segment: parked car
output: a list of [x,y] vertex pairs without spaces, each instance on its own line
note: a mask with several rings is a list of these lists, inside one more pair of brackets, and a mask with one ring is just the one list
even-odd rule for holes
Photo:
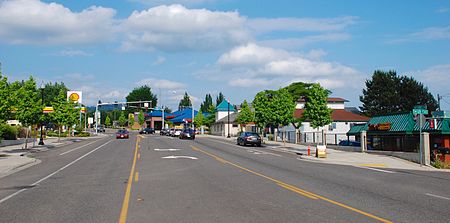
[[160,131],[160,135],[167,135],[168,133],[168,129],[161,129]]
[[142,129],[140,132],[139,130],[139,134],[154,134],[155,132],[156,131],[152,128],[146,128]]
[[97,132],[105,132],[105,130],[104,126],[99,125],[98,127],[97,125]]
[[194,131],[196,130],[190,129],[184,129],[180,134],[179,138],[182,139],[195,139],[196,132]]
[[129,137],[129,132],[127,130],[123,129],[122,129],[118,131],[117,131],[116,135],[116,139],[128,139]]
[[182,131],[182,129],[175,129],[173,133],[173,137],[179,137]]
[[249,144],[252,145],[261,146],[261,142],[262,142],[261,138],[258,133],[250,132],[241,132],[237,139],[237,143],[238,145],[242,145],[244,146]]
[[170,136],[173,136],[175,130],[176,129],[172,128],[168,130],[168,134],[166,135]]
[[[340,141],[338,145],[341,146],[348,146],[357,147],[361,147],[361,142],[357,141],[349,140],[344,140]],[[374,148],[370,145],[367,145],[368,148],[366,149],[371,150]]]

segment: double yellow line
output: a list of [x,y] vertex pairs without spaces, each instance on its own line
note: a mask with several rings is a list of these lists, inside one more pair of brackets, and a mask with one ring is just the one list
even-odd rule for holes
[[139,148],[139,144],[141,140],[141,136],[138,136],[136,140],[136,144],[133,161],[132,166],[127,184],[127,186],[123,203],[119,219],[119,223],[124,223],[126,222],[129,204],[129,202],[131,194],[131,189],[133,180],[133,176],[135,176],[134,180],[138,181],[138,172],[135,173],[135,169],[137,158],[140,157],[139,152],[138,154]]
[[341,207],[360,214],[373,219],[386,223],[390,223],[393,222],[385,219],[363,211],[353,207],[341,203],[319,195],[299,188],[289,184],[283,182],[262,174],[241,166],[237,164],[233,163],[218,156],[200,149],[194,146],[190,146],[194,151],[198,151],[211,157],[224,164],[228,164],[235,167],[239,169],[258,176],[273,182],[279,186],[303,196],[307,197],[314,200],[318,200],[319,199],[327,202]]

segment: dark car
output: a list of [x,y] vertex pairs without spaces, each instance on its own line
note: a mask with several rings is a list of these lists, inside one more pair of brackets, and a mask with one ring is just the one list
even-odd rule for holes
[[[341,146],[348,146],[357,147],[361,147],[361,142],[357,141],[349,140],[344,140],[340,141],[338,145]],[[370,145],[367,145],[368,148],[366,149],[371,150],[374,148]]]
[[116,139],[128,139],[129,137],[129,132],[127,130],[121,129],[123,130],[119,130],[116,134]]
[[169,135],[169,129],[163,129],[160,131],[160,135]]
[[97,125],[97,132],[105,132],[105,130],[104,126],[99,125],[98,127]]
[[156,131],[152,128],[146,128],[142,129],[140,132],[139,130],[139,134],[154,134],[155,132]]
[[180,134],[179,138],[182,139],[195,139],[195,134],[196,136],[195,130],[191,129],[184,129]]
[[237,139],[237,144],[245,146],[246,145],[252,145],[261,146],[261,142],[262,142],[261,138],[258,133],[250,132],[241,132]]

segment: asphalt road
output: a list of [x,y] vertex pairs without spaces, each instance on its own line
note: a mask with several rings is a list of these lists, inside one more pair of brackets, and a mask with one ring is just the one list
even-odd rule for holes
[[297,155],[266,147],[241,147],[225,140],[197,136],[196,140],[183,140],[156,135],[140,136],[133,135],[129,140],[117,140],[110,137],[98,140],[91,140],[78,143],[34,155],[43,162],[35,166],[0,179],[0,222],[192,222],[391,222],[446,222],[450,217],[450,173],[397,170],[380,171],[375,169],[317,163],[298,159]]

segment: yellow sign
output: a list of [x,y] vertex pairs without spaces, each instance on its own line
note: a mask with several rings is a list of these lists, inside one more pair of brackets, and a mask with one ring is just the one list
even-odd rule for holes
[[87,111],[86,107],[81,107],[80,112],[84,114],[84,113],[88,112]]
[[49,106],[48,106],[43,109],[43,113],[50,113],[54,112],[54,111],[53,107]]
[[82,92],[80,91],[67,91],[67,100],[68,100],[75,103],[80,103],[81,105],[82,101]]

